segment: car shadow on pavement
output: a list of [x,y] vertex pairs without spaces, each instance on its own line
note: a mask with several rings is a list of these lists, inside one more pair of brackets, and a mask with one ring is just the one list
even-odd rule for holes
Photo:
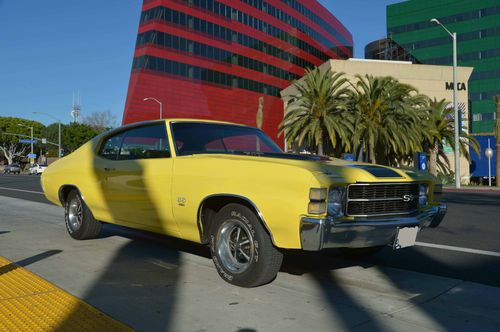
[[[405,271],[396,270],[396,271],[385,268],[379,268],[396,288],[416,295],[408,300],[415,309],[408,309],[411,313],[411,319],[418,323],[423,315],[425,321],[430,321],[434,328],[445,331],[469,331],[478,330],[493,331],[498,329],[500,318],[488,317],[488,312],[496,308],[489,308],[483,313],[477,313],[488,306],[487,301],[470,295],[477,295],[482,292],[468,294],[461,286],[465,280],[477,281],[493,266],[489,259],[476,259],[467,263],[467,266],[455,266],[437,260],[423,252],[412,247],[405,250],[404,254],[407,259],[403,259],[400,265],[384,263],[384,252],[380,253],[369,260],[375,264],[389,266],[452,278],[447,280],[436,280],[442,283],[441,288],[428,291],[428,285],[422,282],[412,282]],[[420,266],[411,268],[407,262],[419,262]],[[481,309],[477,308],[477,303],[481,303]]]
[[[473,330],[479,324],[489,330],[494,330],[491,320],[487,323],[480,320],[480,315],[468,310],[466,302],[454,303],[455,308],[446,308],[452,302],[448,299],[442,302],[440,297],[449,295],[460,298],[460,285],[466,280],[485,283],[486,276],[490,276],[489,280],[491,284],[491,273],[495,273],[493,259],[487,258],[474,259],[463,266],[455,266],[435,259],[419,249],[407,248],[396,252],[388,247],[370,258],[348,259],[339,250],[332,250],[318,253],[312,252],[293,252],[285,255],[282,272],[298,275],[310,275],[328,301],[331,311],[340,319],[347,330],[357,329],[361,330],[382,331],[386,325],[381,326],[379,320],[383,316],[388,320],[403,309],[408,313],[413,311],[417,315],[414,322],[405,322],[411,324],[420,324],[418,320],[422,319],[431,324],[430,329],[438,327],[442,331]],[[380,307],[373,308],[373,303],[361,303],[350,289],[349,283],[336,277],[335,271],[354,266],[359,266],[363,268],[375,268],[392,287],[402,294],[409,294],[406,304],[397,309],[384,308],[385,302],[380,300]],[[422,276],[409,274],[406,270],[424,273]],[[436,278],[430,275],[448,277],[454,279],[444,279]],[[474,302],[481,299],[469,299]]]
[[0,231],[0,235],[8,233],[10,233],[10,231]]
[[180,268],[180,254],[178,250],[169,248],[161,244],[140,239],[128,241],[124,246],[119,249],[104,271],[100,274],[99,278],[85,295],[83,300],[99,309],[114,318],[137,330],[146,331],[170,331],[171,327],[176,300],[177,286]]
[[459,264],[454,264],[450,262],[439,261],[424,252],[427,250],[432,250],[417,246],[395,251],[389,248],[387,248],[370,258],[366,258],[361,261],[362,264],[369,264],[379,266],[385,266],[404,270],[417,272],[450,278],[479,283],[496,287],[500,287],[500,278],[496,277],[499,273],[498,258],[487,256],[475,256],[467,261],[459,260]]

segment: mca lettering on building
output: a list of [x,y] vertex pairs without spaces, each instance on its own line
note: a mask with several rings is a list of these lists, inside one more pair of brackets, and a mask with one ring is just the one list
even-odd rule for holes
[[[466,84],[462,82],[457,82],[457,90],[460,91],[466,91],[467,89]],[[454,82],[445,82],[445,89],[448,90],[454,90],[453,83]]]

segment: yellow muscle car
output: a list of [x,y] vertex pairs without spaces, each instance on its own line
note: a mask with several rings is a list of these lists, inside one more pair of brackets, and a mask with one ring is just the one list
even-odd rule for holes
[[42,175],[42,185],[47,199],[65,208],[65,223],[70,236],[79,240],[97,237],[104,222],[163,234],[210,245],[214,264],[221,277],[232,284],[249,287],[265,284],[274,279],[280,269],[284,249],[298,249],[316,251],[328,248],[347,248],[371,253],[387,245],[399,248],[414,244],[418,231],[424,227],[436,227],[444,217],[446,207],[435,202],[435,191],[439,189],[430,176],[424,173],[308,155],[286,154],[260,130],[247,126],[212,121],[175,119],[135,123],[101,134],[64,158],[50,165]]

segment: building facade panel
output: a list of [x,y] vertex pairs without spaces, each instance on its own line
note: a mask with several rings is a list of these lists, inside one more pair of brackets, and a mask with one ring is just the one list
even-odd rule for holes
[[[452,40],[442,28],[430,22],[430,18],[436,18],[451,31],[457,32],[458,56],[458,65],[475,67],[470,82],[469,96],[471,104],[471,133],[489,133],[493,130],[495,114],[495,109],[493,97],[500,94],[500,0],[494,0],[431,0],[410,1],[387,6],[387,31],[390,36],[423,64],[451,65],[453,60],[452,53]],[[474,116],[480,113],[491,113],[486,116]]]
[[264,97],[264,130],[282,146],[282,139],[278,139],[278,126],[283,117],[283,104],[279,96],[279,91],[304,74],[305,68],[316,66],[331,58],[344,59],[352,56],[352,36],[338,20],[316,1],[282,0],[144,0],[133,65],[123,119],[123,124],[159,118],[159,104],[143,100],[148,97],[154,97],[163,103],[163,116],[171,118],[187,117],[222,120],[254,125],[260,97]]
[[[451,37],[440,27],[430,22],[431,18],[436,18],[451,31],[457,33],[458,65],[462,66],[475,67],[469,82],[468,94],[470,109],[469,120],[469,130],[479,138],[492,133],[495,122],[495,104],[493,99],[495,95],[500,95],[500,0],[422,0],[418,1],[409,1],[387,6],[387,32],[396,41],[423,64],[452,65],[453,58]],[[478,171],[485,169],[487,162],[486,158],[481,158],[475,155],[471,169],[472,176],[484,176],[484,172]]]

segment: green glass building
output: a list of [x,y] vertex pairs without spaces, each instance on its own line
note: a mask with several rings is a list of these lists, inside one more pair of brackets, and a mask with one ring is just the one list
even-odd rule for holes
[[469,128],[472,133],[479,134],[493,133],[495,114],[495,105],[493,99],[495,95],[500,95],[500,0],[410,0],[405,2],[395,4],[387,6],[387,35],[408,51],[420,62],[424,64],[453,65],[452,39],[442,27],[430,22],[431,18],[437,18],[449,31],[457,33],[458,57],[458,66],[475,67],[469,82],[469,119],[470,123]]

